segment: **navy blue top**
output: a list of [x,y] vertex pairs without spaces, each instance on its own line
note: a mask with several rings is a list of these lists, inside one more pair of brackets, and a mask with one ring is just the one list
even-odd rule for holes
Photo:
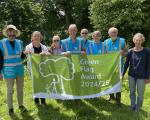
[[[148,48],[147,48],[149,55],[149,70],[150,68],[150,49]],[[150,69],[149,71],[149,80],[150,78]]]
[[138,51],[135,51],[132,49],[128,51],[126,61],[124,66],[123,75],[123,77],[126,72],[129,66],[128,76],[129,75],[135,78],[136,79],[149,79],[149,75],[150,71],[149,62],[150,61],[149,58],[149,54],[147,49],[145,48],[143,48],[143,50],[136,52]]

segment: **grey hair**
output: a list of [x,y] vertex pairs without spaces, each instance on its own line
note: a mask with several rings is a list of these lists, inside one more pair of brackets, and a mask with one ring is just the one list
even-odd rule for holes
[[118,34],[118,29],[114,27],[112,27],[108,30],[108,34],[110,34],[111,31],[116,31]]
[[133,38],[133,43],[137,37],[140,37],[141,38],[143,42],[145,42],[145,38],[143,34],[139,33],[136,33]]
[[92,34],[92,36],[97,35],[100,37],[101,36],[101,32],[97,30],[98,31],[94,31]]
[[54,35],[52,39],[52,40],[56,37],[58,37],[60,41],[60,38],[59,35]]
[[76,24],[70,24],[68,30],[71,28],[75,28],[77,31],[77,27]]
[[85,28],[81,30],[81,34],[83,31],[87,31],[87,32],[89,31]]

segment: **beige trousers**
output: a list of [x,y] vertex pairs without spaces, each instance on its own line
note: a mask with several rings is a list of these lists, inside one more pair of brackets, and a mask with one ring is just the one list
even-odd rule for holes
[[7,87],[7,100],[8,108],[11,109],[13,108],[13,89],[15,81],[16,81],[17,96],[18,104],[19,106],[23,105],[23,93],[24,81],[24,77],[23,76],[19,77],[21,76],[17,76],[16,79],[5,79]]

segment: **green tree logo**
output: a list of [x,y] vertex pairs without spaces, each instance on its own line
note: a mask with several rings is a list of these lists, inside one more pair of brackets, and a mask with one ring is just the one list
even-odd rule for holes
[[60,57],[62,58],[52,59],[48,59],[43,62],[42,61],[39,65],[39,72],[42,77],[47,77],[54,76],[57,78],[52,80],[54,81],[51,81],[48,85],[47,83],[45,90],[46,88],[48,94],[49,93],[57,94],[57,90],[56,86],[57,84],[61,84],[62,94],[66,94],[64,87],[64,80],[69,81],[69,80],[73,80],[74,79],[74,75],[75,71],[74,64],[72,63],[70,58],[64,57]]

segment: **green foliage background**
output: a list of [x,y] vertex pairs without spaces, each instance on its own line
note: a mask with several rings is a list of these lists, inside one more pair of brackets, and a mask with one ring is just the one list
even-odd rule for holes
[[43,43],[47,44],[51,43],[52,35],[56,34],[60,35],[61,39],[67,37],[67,29],[69,24],[73,23],[77,24],[79,33],[82,28],[88,28],[90,32],[96,30],[100,30],[103,36],[103,40],[107,38],[108,36],[107,32],[110,27],[114,26],[118,28],[120,36],[126,38],[128,44],[132,48],[132,38],[135,33],[139,32],[143,33],[146,38],[146,42],[145,42],[144,46],[150,47],[150,28],[149,30],[150,24],[150,1],[148,0],[6,0],[0,0],[0,40],[5,36],[2,36],[2,29],[8,24],[12,24],[16,25],[18,29],[22,30],[21,39],[24,40],[25,45],[29,43],[31,34],[33,31],[37,30],[42,32],[43,39]]

